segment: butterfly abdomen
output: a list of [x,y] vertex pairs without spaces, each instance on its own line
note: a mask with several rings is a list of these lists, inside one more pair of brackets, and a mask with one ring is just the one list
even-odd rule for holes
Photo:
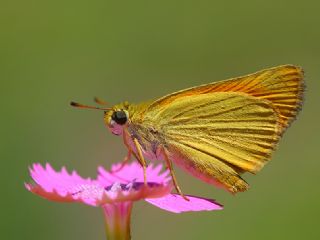
[[243,192],[249,189],[249,184],[245,181],[239,176],[231,176],[229,180],[230,184],[230,186],[227,190],[231,192],[232,193]]

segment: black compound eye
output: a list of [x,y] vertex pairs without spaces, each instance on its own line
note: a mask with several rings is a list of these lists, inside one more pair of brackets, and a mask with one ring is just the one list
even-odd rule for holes
[[126,113],[122,110],[118,110],[120,111],[116,111],[113,113],[111,118],[118,124],[120,125],[124,125],[127,121],[127,117]]

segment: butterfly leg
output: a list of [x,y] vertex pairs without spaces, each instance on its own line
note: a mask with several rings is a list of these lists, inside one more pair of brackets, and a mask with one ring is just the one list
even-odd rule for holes
[[[123,136],[124,145],[125,144],[127,146],[128,152],[127,154],[123,160],[120,167],[117,169],[112,172],[116,172],[120,171],[130,160],[133,153],[134,155],[134,153],[129,144],[128,143],[127,138],[125,133]],[[98,98],[95,98],[95,100],[98,104]]]
[[165,161],[166,161],[167,168],[169,169],[172,180],[176,190],[181,197],[188,201],[190,200],[182,193],[182,192],[178,184],[174,171],[173,167],[172,162],[169,158],[167,153],[165,149],[163,148],[165,147],[161,147],[161,152],[163,153]]
[[113,172],[117,172],[123,169],[124,166],[130,161],[132,154],[132,153],[131,149],[129,149],[127,154],[123,161],[122,162],[120,167],[113,171]]
[[133,141],[135,145],[137,152],[137,156],[136,156],[138,161],[143,168],[144,184],[147,185],[146,173],[146,169],[147,165],[143,155],[142,152],[141,147],[137,139],[135,138],[134,137]]

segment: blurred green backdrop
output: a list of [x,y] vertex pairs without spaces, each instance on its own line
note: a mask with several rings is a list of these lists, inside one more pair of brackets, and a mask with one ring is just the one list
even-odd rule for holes
[[306,72],[307,90],[303,110],[296,121],[284,136],[272,161],[256,176],[245,176],[252,188],[247,192],[234,196],[199,181],[178,170],[178,177],[184,192],[214,198],[225,205],[225,210],[217,212],[189,213],[177,215],[168,213],[142,202],[135,205],[132,218],[134,239],[320,239],[319,218],[320,211],[319,160],[320,82],[320,1],[275,0],[223,1],[151,1],[69,0],[43,1],[2,0],[0,4],[1,46],[0,50],[1,144],[1,222],[0,239],[104,239],[103,216],[99,209],[76,204],[62,204],[46,201],[26,191],[22,183],[29,180],[28,167],[32,162],[50,162],[57,168],[63,165],[77,169],[83,176],[94,176],[97,164],[109,165],[122,159],[126,153],[121,139],[111,135],[103,125],[101,112],[76,110],[69,107],[69,100],[91,103],[93,96],[100,96],[112,104],[125,100],[136,102],[158,97],[183,88],[245,74],[269,67],[289,63],[303,66]]

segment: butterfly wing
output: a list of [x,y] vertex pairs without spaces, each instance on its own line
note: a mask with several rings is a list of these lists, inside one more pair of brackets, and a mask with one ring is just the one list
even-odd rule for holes
[[147,111],[150,112],[159,112],[159,109],[166,109],[169,104],[179,98],[203,94],[218,92],[238,92],[245,93],[251,96],[270,101],[275,108],[276,108],[279,115],[279,121],[282,127],[282,133],[295,118],[301,107],[304,89],[303,72],[302,68],[291,65],[284,65],[260,71],[253,74],[227,80],[199,86],[179,91],[161,98],[151,104]]
[[242,191],[246,190],[248,186],[240,177],[240,173],[247,171],[254,173],[261,169],[268,160],[279,138],[280,134],[279,118],[276,112],[270,103],[241,93],[223,93],[212,93],[186,97],[175,100],[159,116],[159,123],[167,151],[174,162],[192,174],[207,182],[217,183],[222,185],[232,192]]
[[178,92],[160,99],[151,104],[144,118],[153,121],[159,131],[172,160],[190,173],[207,182],[216,183],[223,186],[231,192],[245,191],[248,187],[247,183],[240,177],[241,173],[247,171],[255,173],[261,169],[269,159],[282,133],[298,112],[303,92],[302,73],[301,69],[291,66],[284,66],[262,71],[248,76],[201,86]]

